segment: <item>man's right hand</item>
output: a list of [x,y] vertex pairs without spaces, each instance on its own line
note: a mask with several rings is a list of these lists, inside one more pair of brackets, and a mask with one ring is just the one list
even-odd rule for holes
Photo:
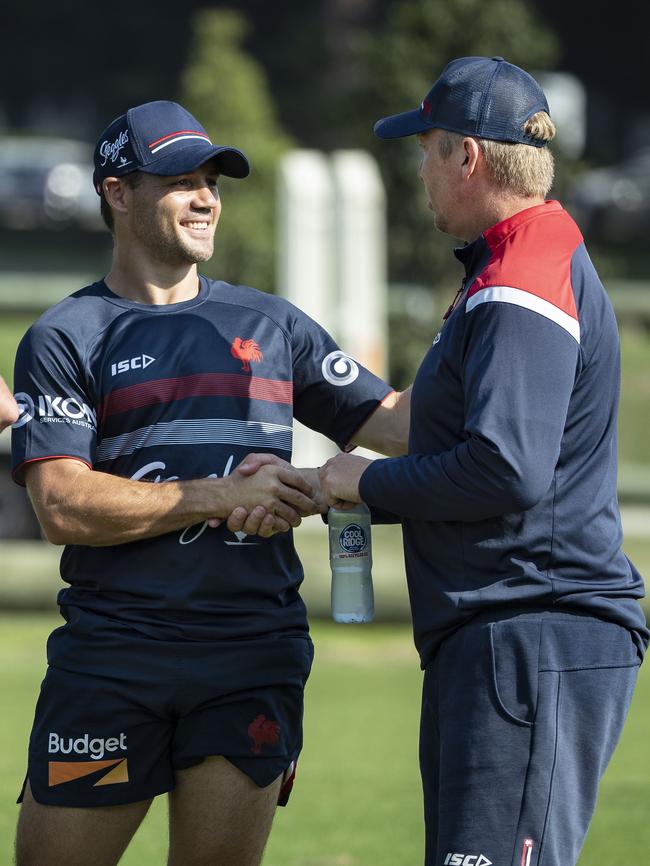
[[[253,471],[250,463],[246,465],[246,460],[225,479],[232,484],[229,494],[230,500],[239,503],[228,519],[228,529],[269,537],[276,532],[299,526],[302,517],[316,512],[317,506],[314,500],[312,487],[299,471],[286,462],[272,455],[255,455],[262,459]],[[241,518],[245,512],[247,516],[241,524]]]
[[[326,508],[320,497],[317,470],[299,470],[274,454],[249,454],[228,478],[236,477],[252,479],[261,473],[263,481],[265,471],[270,467],[275,467],[282,472],[282,481],[294,488],[293,496],[301,491],[308,498],[300,503],[296,500],[287,499],[283,501],[285,507],[274,512],[268,509],[262,500],[258,500],[252,508],[247,508],[244,504],[234,509],[227,520],[228,529],[233,532],[243,531],[248,535],[258,535],[265,538],[299,525],[302,517],[318,513]],[[286,508],[291,503],[294,514],[289,514]],[[217,525],[224,521],[210,520],[211,525]]]

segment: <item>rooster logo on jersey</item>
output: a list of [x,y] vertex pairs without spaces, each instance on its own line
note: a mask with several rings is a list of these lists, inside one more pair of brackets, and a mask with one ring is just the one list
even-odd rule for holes
[[253,722],[249,725],[247,730],[249,738],[253,741],[254,745],[251,750],[255,755],[261,755],[263,745],[274,746],[278,744],[280,733],[280,724],[276,721],[267,719],[266,715],[258,715]]
[[242,370],[246,372],[251,372],[250,362],[261,362],[263,359],[263,354],[257,343],[251,339],[242,340],[241,337],[236,337],[233,341],[230,349],[232,356],[242,361]]

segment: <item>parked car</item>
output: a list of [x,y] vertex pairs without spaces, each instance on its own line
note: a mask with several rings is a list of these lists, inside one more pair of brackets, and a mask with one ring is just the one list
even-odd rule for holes
[[620,164],[586,172],[577,179],[570,192],[569,204],[583,230],[591,237],[597,237],[605,240],[622,241],[647,240],[650,229],[650,147],[638,152]]
[[10,228],[27,229],[42,227],[56,228],[74,224],[89,228],[100,228],[99,203],[92,182],[92,147],[84,142],[65,139],[11,136],[0,138],[0,224]]

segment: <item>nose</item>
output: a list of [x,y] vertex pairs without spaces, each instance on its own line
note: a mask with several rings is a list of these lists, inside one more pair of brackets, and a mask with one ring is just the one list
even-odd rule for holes
[[220,200],[217,187],[206,184],[202,184],[195,189],[194,200],[197,204],[200,207],[213,209],[219,206]]

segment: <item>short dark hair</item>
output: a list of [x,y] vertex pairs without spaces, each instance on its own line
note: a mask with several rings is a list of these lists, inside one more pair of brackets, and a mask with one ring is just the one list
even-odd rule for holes
[[[104,192],[102,187],[100,194],[100,213],[105,224],[111,233],[114,231],[114,219],[112,210],[105,197]],[[123,179],[131,189],[135,189],[142,181],[142,173],[138,171],[134,171],[127,174],[123,175]]]

